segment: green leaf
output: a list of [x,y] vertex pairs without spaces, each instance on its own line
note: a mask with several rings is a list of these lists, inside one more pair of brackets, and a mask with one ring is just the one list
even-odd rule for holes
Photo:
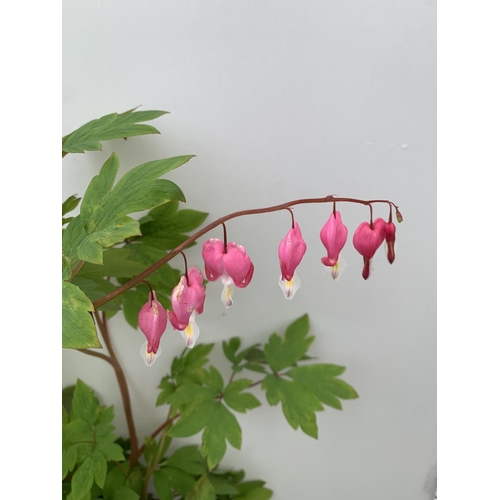
[[263,486],[266,484],[265,481],[259,480],[253,480],[251,481],[247,481],[240,484],[238,484],[238,489],[240,494],[244,494],[249,492],[250,491]]
[[84,238],[77,251],[77,255],[79,259],[96,264],[103,264],[103,249],[121,242],[127,238],[135,235],[140,234],[139,223],[135,220],[127,216],[121,215],[109,222],[107,226],[102,229],[93,232]]
[[265,367],[259,364],[253,363],[247,363],[241,366],[243,368],[256,372],[268,374],[268,372]]
[[167,477],[169,483],[174,490],[184,495],[194,487],[195,481],[191,476],[191,475],[177,468],[173,467],[167,467],[163,468],[156,472]]
[[241,342],[240,338],[238,337],[232,337],[227,341],[223,340],[223,350],[225,355],[227,359],[233,363],[236,363],[236,359],[235,354],[238,349],[239,349]]
[[89,312],[94,310],[92,303],[84,293],[76,286],[68,282],[62,282],[62,336],[63,338],[62,347],[79,349],[83,348],[102,347],[97,335],[94,322]]
[[77,249],[78,258],[96,264],[101,264],[103,259],[101,247],[106,248],[133,236],[141,234],[139,222],[126,215],[151,208],[173,200],[185,201],[184,195],[178,186],[172,182],[158,177],[186,163],[193,156],[184,156],[153,161],[138,166],[129,171],[113,186],[119,167],[119,159],[114,152],[104,164],[99,174],[92,179],[82,201],[80,216],[87,236],[83,239]]
[[283,413],[291,426],[296,429],[300,426],[304,433],[312,437],[317,438],[318,434],[315,411],[322,411],[323,407],[317,397],[298,383],[281,378],[274,375],[267,375],[262,384],[262,389],[266,391],[266,396],[270,405],[277,405],[281,400]]
[[131,489],[127,487],[123,486],[117,490],[116,491],[110,499],[111,500],[139,500],[140,496],[140,495],[135,492]]
[[148,215],[147,219],[141,219],[141,231],[144,243],[157,248],[163,251],[175,248],[186,240],[188,236],[184,234],[192,231],[200,226],[209,214],[192,210],[182,210],[178,211],[178,203],[174,201],[166,203],[151,210]]
[[140,495],[142,492],[144,480],[144,472],[141,466],[137,465],[130,471],[124,485]]
[[72,270],[70,260],[66,257],[65,257],[63,253],[62,260],[62,279],[63,281],[68,280],[71,278]]
[[77,252],[78,254],[78,248],[87,235],[84,229],[81,217],[79,215],[74,218],[63,232],[62,242],[63,244],[63,254],[69,259],[72,269],[78,261]]
[[218,393],[222,392],[224,384],[223,378],[220,373],[215,367],[211,365],[208,371],[204,369],[204,377],[203,382],[208,386],[213,389]]
[[210,419],[203,433],[202,439],[201,453],[206,459],[210,471],[222,460],[226,451],[226,439],[235,449],[240,449],[242,440],[241,436],[242,432],[237,420],[233,414],[220,402],[211,401]]
[[223,395],[225,403],[234,410],[240,412],[245,413],[247,409],[252,409],[261,405],[258,399],[251,393],[242,393],[242,391],[250,386],[253,382],[249,379],[239,379],[229,384],[225,389]]
[[344,372],[345,368],[341,366],[330,364],[314,364],[312,365],[302,366],[294,368],[285,373],[286,375],[302,385],[316,396],[323,403],[334,408],[341,410],[342,406],[338,398],[345,399],[353,399],[359,396],[352,387],[336,377]]
[[172,486],[170,480],[164,469],[160,469],[153,472],[153,480],[156,492],[158,496],[159,500],[173,500],[173,495],[171,490]]
[[157,160],[142,164],[128,171],[116,184],[106,201],[106,207],[109,214],[105,215],[105,220],[121,214],[128,214],[150,209],[170,201],[186,201],[179,187],[172,182],[157,178],[181,166],[189,161],[194,155],[181,156]]
[[107,469],[107,463],[102,454],[98,452],[94,452],[93,455],[85,460],[72,477],[72,489],[71,493],[73,500],[81,500],[89,492],[92,487],[94,480],[99,487],[104,487]]
[[157,129],[149,125],[139,124],[142,122],[153,120],[167,113],[166,111],[135,111],[136,108],[120,114],[113,113],[91,121],[87,123],[63,138],[62,151],[66,153],[83,153],[86,151],[100,151],[102,148],[101,141],[130,137],[149,134],[160,134]]
[[209,361],[207,357],[215,345],[213,344],[197,344],[194,348],[190,349],[185,348],[181,357],[175,357],[172,362],[171,372],[173,377],[179,385],[186,383],[191,383],[202,384],[204,375],[202,367]]
[[97,450],[100,451],[107,461],[124,461],[125,459],[122,448],[118,444],[110,442],[104,442],[98,439],[97,444]]
[[271,335],[268,342],[264,347],[264,351],[265,357],[272,370],[276,373],[285,368],[293,365],[304,356],[314,339],[313,336],[307,336],[309,329],[309,320],[306,314],[289,325],[286,330],[283,338],[275,333]]
[[162,380],[162,385],[161,383],[160,387],[162,390],[158,396],[156,403],[156,406],[160,406],[167,403],[168,399],[175,391],[175,385],[169,382],[163,382]]
[[74,445],[62,451],[62,458],[62,477],[63,479],[67,476],[68,472],[72,471],[76,464],[77,456],[77,449]]
[[131,278],[139,274],[146,269],[146,265],[130,258],[134,254],[134,250],[130,246],[126,248],[111,248],[103,251],[103,265],[97,265],[86,262],[78,272],[77,276],[89,279],[109,277],[126,278]]
[[169,434],[173,437],[187,437],[195,434],[205,428],[202,437],[202,442],[201,453],[207,460],[208,466],[211,471],[222,459],[226,450],[226,440],[235,448],[240,449],[241,445],[241,429],[234,415],[223,405],[220,402],[212,400],[199,400],[195,403],[189,406],[187,410],[183,412],[180,420],[169,430]]
[[63,446],[68,447],[75,443],[84,442],[88,442],[92,443],[92,447],[93,449],[94,436],[92,426],[83,420],[80,419],[76,419],[63,426]]
[[62,214],[63,216],[68,213],[75,209],[78,205],[81,199],[76,196],[77,195],[72,195],[63,202],[62,207]]
[[261,487],[257,487],[252,489],[241,495],[233,497],[234,500],[268,500],[273,496],[273,492],[267,488]]
[[216,500],[216,495],[215,490],[207,476],[203,476],[198,479],[192,491],[189,492],[185,500]]
[[[89,279],[77,275],[72,279],[72,284],[79,287],[82,292],[92,301],[94,301],[110,293],[116,289],[115,285],[109,281],[103,278],[93,277]],[[100,311],[117,311],[121,309],[122,296],[119,296],[100,307]]]
[[167,460],[168,465],[182,470],[190,474],[197,475],[201,475],[205,473],[205,468],[201,465],[202,457],[196,445],[190,445],[181,448],[174,452]]
[[82,381],[78,378],[76,385],[73,398],[72,405],[73,410],[76,416],[91,425],[92,425],[96,422],[99,415],[99,401],[95,396],[92,390]]
[[101,168],[99,174],[93,177],[88,186],[82,201],[80,211],[80,215],[84,224],[85,231],[89,234],[93,232],[101,226],[99,222],[106,219],[106,215],[104,211],[107,199],[111,194],[119,168],[119,159],[116,153],[112,153]]
[[212,409],[212,400],[199,400],[194,404],[190,405],[182,414],[179,420],[168,432],[171,437],[188,437],[196,434],[202,430],[210,421],[211,416],[210,413]]
[[244,358],[245,359],[250,362],[257,363],[267,363],[266,358],[262,349],[255,347],[251,348],[246,354]]
[[239,490],[229,482],[225,475],[218,475],[212,473],[208,475],[209,479],[215,490],[216,495],[234,495],[239,493]]
[[199,401],[211,400],[215,398],[219,391],[212,388],[204,387],[194,383],[186,383],[178,388],[168,399],[168,403],[182,404],[190,404]]

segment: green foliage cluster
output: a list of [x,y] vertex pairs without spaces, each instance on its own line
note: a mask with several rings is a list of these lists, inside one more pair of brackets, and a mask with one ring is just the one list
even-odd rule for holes
[[[63,431],[63,500],[268,500],[273,495],[262,480],[244,481],[244,471],[220,470],[219,466],[229,445],[237,449],[242,447],[242,430],[235,415],[257,409],[262,403],[253,391],[260,388],[271,406],[280,404],[289,426],[315,438],[319,437],[315,414],[328,406],[340,410],[342,399],[357,398],[356,390],[338,377],[345,371],[343,366],[314,362],[307,353],[314,338],[309,333],[309,318],[305,315],[292,322],[283,335],[272,334],[265,345],[255,344],[244,348],[240,338],[235,337],[223,342],[223,351],[233,370],[227,381],[208,359],[215,344],[200,344],[173,359],[170,372],[160,381],[157,406],[166,406],[164,424],[145,439],[140,450],[135,438],[116,438],[113,432],[114,409],[101,404],[92,390],[81,380],[63,391],[62,427]],[[188,162],[193,156],[181,156],[147,162],[128,171],[117,181],[119,157],[113,152],[90,183],[82,198],[72,195],[62,204],[62,302],[63,348],[81,349],[108,360],[114,368],[126,408],[123,387],[127,385],[124,372],[109,348],[110,355],[97,354],[89,349],[102,347],[96,331],[95,318],[101,327],[105,344],[110,347],[100,322],[122,310],[128,323],[137,329],[139,309],[147,302],[149,287],[142,285],[128,289],[104,304],[95,312],[93,304],[159,261],[169,251],[186,242],[188,235],[204,222],[208,214],[178,207],[185,199],[182,190],[174,183],[161,177]],[[90,122],[63,138],[62,155],[101,150],[101,141],[160,132],[143,122],[165,115],[164,111],[130,111],[120,114],[112,114]],[[180,272],[165,263],[147,277],[164,308],[170,308],[170,293],[180,280]],[[181,445],[180,439],[194,436],[201,432],[201,445]],[[129,402],[127,421],[130,430],[134,428]],[[146,216],[136,220],[130,215],[147,210]],[[80,215],[68,215],[80,205]],[[153,485],[155,494],[147,492]]]
[[[101,406],[91,390],[79,380],[74,390],[71,407],[63,410],[63,491],[67,500],[120,499],[139,499],[148,481],[152,477],[158,500],[267,500],[273,495],[263,481],[244,481],[244,471],[219,471],[218,467],[226,452],[228,444],[237,449],[242,447],[242,431],[235,413],[244,413],[261,406],[261,402],[252,391],[259,386],[270,405],[281,405],[284,416],[293,429],[301,428],[307,435],[318,438],[316,415],[325,405],[341,410],[341,400],[358,398],[356,391],[339,377],[345,368],[338,365],[312,362],[307,353],[314,338],[309,332],[309,318],[305,315],[290,324],[283,335],[272,334],[265,345],[256,344],[242,348],[240,338],[235,337],[223,342],[224,354],[231,364],[232,374],[226,382],[218,369],[209,363],[209,356],[215,344],[199,344],[173,359],[170,372],[160,382],[157,406],[166,406],[166,423],[159,437],[148,436],[145,441],[143,460],[130,467],[129,451],[124,440],[121,447],[112,432],[113,409]],[[170,451],[173,440],[194,436],[201,432],[201,446],[189,445]],[[258,380],[246,377],[239,378],[244,372],[260,376]]]
[[[181,156],[147,162],[128,171],[116,182],[119,166],[118,156],[113,152],[90,183],[82,199],[72,194],[62,205],[63,220],[62,261],[63,348],[79,349],[101,347],[90,312],[94,310],[92,302],[110,293],[127,280],[139,274],[188,238],[187,234],[200,226],[209,214],[193,210],[179,210],[179,202],[185,202],[185,197],[181,189],[173,182],[160,177],[188,162],[194,155]],[[63,154],[100,150],[100,141],[159,132],[153,127],[137,123],[156,118],[166,113],[162,111],[139,112],[132,110],[122,114],[112,114],[90,122],[63,138]],[[102,307],[109,318],[121,309],[132,328],[137,328],[137,314],[148,297],[148,286],[142,285],[126,292]],[[166,309],[170,307],[170,291],[179,281],[180,273],[166,264],[147,278],[157,292],[157,297]],[[138,221],[129,215],[146,210],[150,211]],[[66,216],[80,204],[80,214],[74,218]]]

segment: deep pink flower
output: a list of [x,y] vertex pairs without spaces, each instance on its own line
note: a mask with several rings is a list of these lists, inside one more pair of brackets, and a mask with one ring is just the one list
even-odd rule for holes
[[244,247],[231,241],[228,245],[224,253],[224,243],[218,239],[213,238],[203,243],[202,254],[205,265],[206,276],[209,281],[215,281],[220,278],[224,288],[221,296],[221,300],[227,309],[233,304],[232,298],[233,285],[239,288],[244,288],[250,283],[254,270],[254,266]]
[[174,329],[179,330],[184,338],[187,346],[192,349],[199,335],[199,328],[195,321],[196,314],[201,314],[203,310],[205,298],[205,287],[203,287],[203,277],[201,271],[197,268],[191,267],[188,272],[188,279],[182,275],[179,284],[172,290],[171,300],[173,311],[167,311],[168,317]]
[[330,217],[321,230],[320,234],[320,238],[327,251],[327,256],[322,258],[321,260],[324,265],[331,267],[332,276],[334,280],[338,280],[345,267],[345,262],[340,257],[340,253],[346,242],[348,233],[347,227],[343,224],[340,212],[336,211],[335,213],[330,214]]
[[395,261],[395,236],[396,228],[393,222],[388,222],[386,225],[386,229],[385,238],[387,246],[387,255],[388,259],[391,264]]
[[161,304],[156,298],[155,291],[149,292],[148,301],[141,309],[138,316],[138,323],[141,330],[148,340],[141,346],[140,352],[145,362],[148,366],[152,365],[156,359],[161,353],[160,340],[167,326],[167,312]]
[[295,293],[301,284],[300,280],[295,271],[302,259],[308,247],[302,237],[299,224],[295,221],[293,226],[279,244],[278,253],[281,271],[281,275],[279,283],[287,299],[292,299]]
[[370,261],[379,247],[385,239],[386,231],[386,223],[382,218],[377,218],[371,226],[368,222],[362,222],[357,229],[353,237],[353,244],[357,251],[363,256],[364,264],[362,275],[365,280],[370,276]]

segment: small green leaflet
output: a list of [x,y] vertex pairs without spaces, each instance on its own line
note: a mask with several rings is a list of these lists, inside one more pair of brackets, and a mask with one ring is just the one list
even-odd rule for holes
[[292,428],[296,429],[300,426],[304,433],[314,438],[318,438],[318,432],[315,411],[323,411],[323,407],[319,399],[312,393],[299,384],[274,375],[267,375],[262,384],[262,389],[266,391],[266,396],[270,405],[276,405],[281,402],[284,415]]
[[198,479],[192,491],[189,492],[185,500],[216,500],[216,495],[215,490],[213,486],[207,476],[203,476]]
[[73,195],[68,198],[62,203],[62,214],[63,216],[68,213],[75,209],[78,205],[81,199],[76,196],[77,195]]
[[71,484],[72,488],[71,492],[73,500],[81,500],[91,490],[94,479],[98,486],[102,488],[105,482],[107,469],[107,462],[103,455],[96,450],[91,456],[85,459],[85,460],[76,471],[72,478]]
[[209,469],[212,470],[222,459],[226,450],[226,440],[235,448],[240,449],[241,445],[241,429],[236,418],[221,402],[210,399],[206,400],[198,399],[195,403],[190,405],[182,414],[181,419],[169,430],[169,434],[173,437],[187,437],[195,434],[205,428],[202,437],[202,441],[201,454],[206,458]]
[[268,363],[272,370],[276,373],[285,368],[293,365],[305,355],[311,344],[314,339],[314,336],[307,336],[309,329],[309,319],[307,314],[299,318],[289,325],[285,332],[284,338],[275,333],[271,335],[268,342],[264,347],[265,356]]
[[91,121],[82,126],[62,139],[62,146],[63,156],[67,153],[83,153],[86,151],[98,151],[102,150],[101,141],[151,134],[160,134],[157,129],[149,125],[139,124],[142,122],[153,120],[167,113],[166,111],[135,111],[136,108],[120,114],[113,113]]
[[139,274],[146,269],[146,265],[131,259],[135,251],[130,246],[126,248],[112,248],[108,249],[103,252],[103,265],[97,265],[86,262],[78,272],[77,277],[94,278],[115,277],[130,278]]
[[94,322],[89,312],[94,310],[92,303],[84,293],[76,286],[68,282],[62,281],[62,347],[76,349],[102,347],[97,335]]
[[188,445],[176,450],[167,460],[167,465],[180,469],[190,474],[197,475],[201,475],[205,474],[206,470],[201,464],[203,459],[197,445]]
[[192,210],[178,210],[179,202],[173,201],[154,208],[150,211],[147,217],[140,220],[141,226],[141,232],[143,236],[143,241],[149,245],[164,251],[173,249],[184,242],[189,237],[184,233],[188,233],[199,227],[205,220],[209,214]]
[[358,397],[357,393],[350,385],[336,377],[344,372],[345,368],[341,366],[330,364],[313,364],[294,368],[286,372],[286,375],[304,387],[312,393],[323,403],[334,408],[341,410],[342,406],[338,398],[345,399],[354,399]]
[[236,411],[244,413],[248,410],[255,408],[261,405],[258,399],[252,394],[248,392],[242,392],[252,384],[252,380],[248,379],[240,379],[230,383],[224,390],[223,394],[224,402],[231,408]]

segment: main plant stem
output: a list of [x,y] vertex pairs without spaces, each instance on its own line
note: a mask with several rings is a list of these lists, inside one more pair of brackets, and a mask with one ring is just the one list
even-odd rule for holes
[[134,287],[152,273],[171,260],[183,250],[199,238],[211,230],[229,220],[246,215],[254,215],[268,213],[288,209],[296,205],[317,203],[346,202],[367,205],[371,208],[371,203],[385,203],[398,208],[394,203],[389,200],[363,200],[352,198],[340,198],[331,195],[321,198],[311,198],[294,200],[283,204],[257,209],[244,210],[235,212],[222,217],[204,227],[158,261],[147,269],[107,295],[93,302],[94,309],[97,309],[126,291]]
[[[115,371],[123,403],[130,439],[131,448],[130,463],[131,469],[135,464],[139,456],[138,441],[133,416],[129,391],[124,372],[117,358],[112,344],[107,326],[107,324],[105,312],[102,313],[102,319],[98,312],[95,313],[96,320],[109,353],[109,361]],[[92,352],[93,356],[98,354],[91,351],[87,353],[89,354]],[[106,356],[104,354],[98,357]]]

